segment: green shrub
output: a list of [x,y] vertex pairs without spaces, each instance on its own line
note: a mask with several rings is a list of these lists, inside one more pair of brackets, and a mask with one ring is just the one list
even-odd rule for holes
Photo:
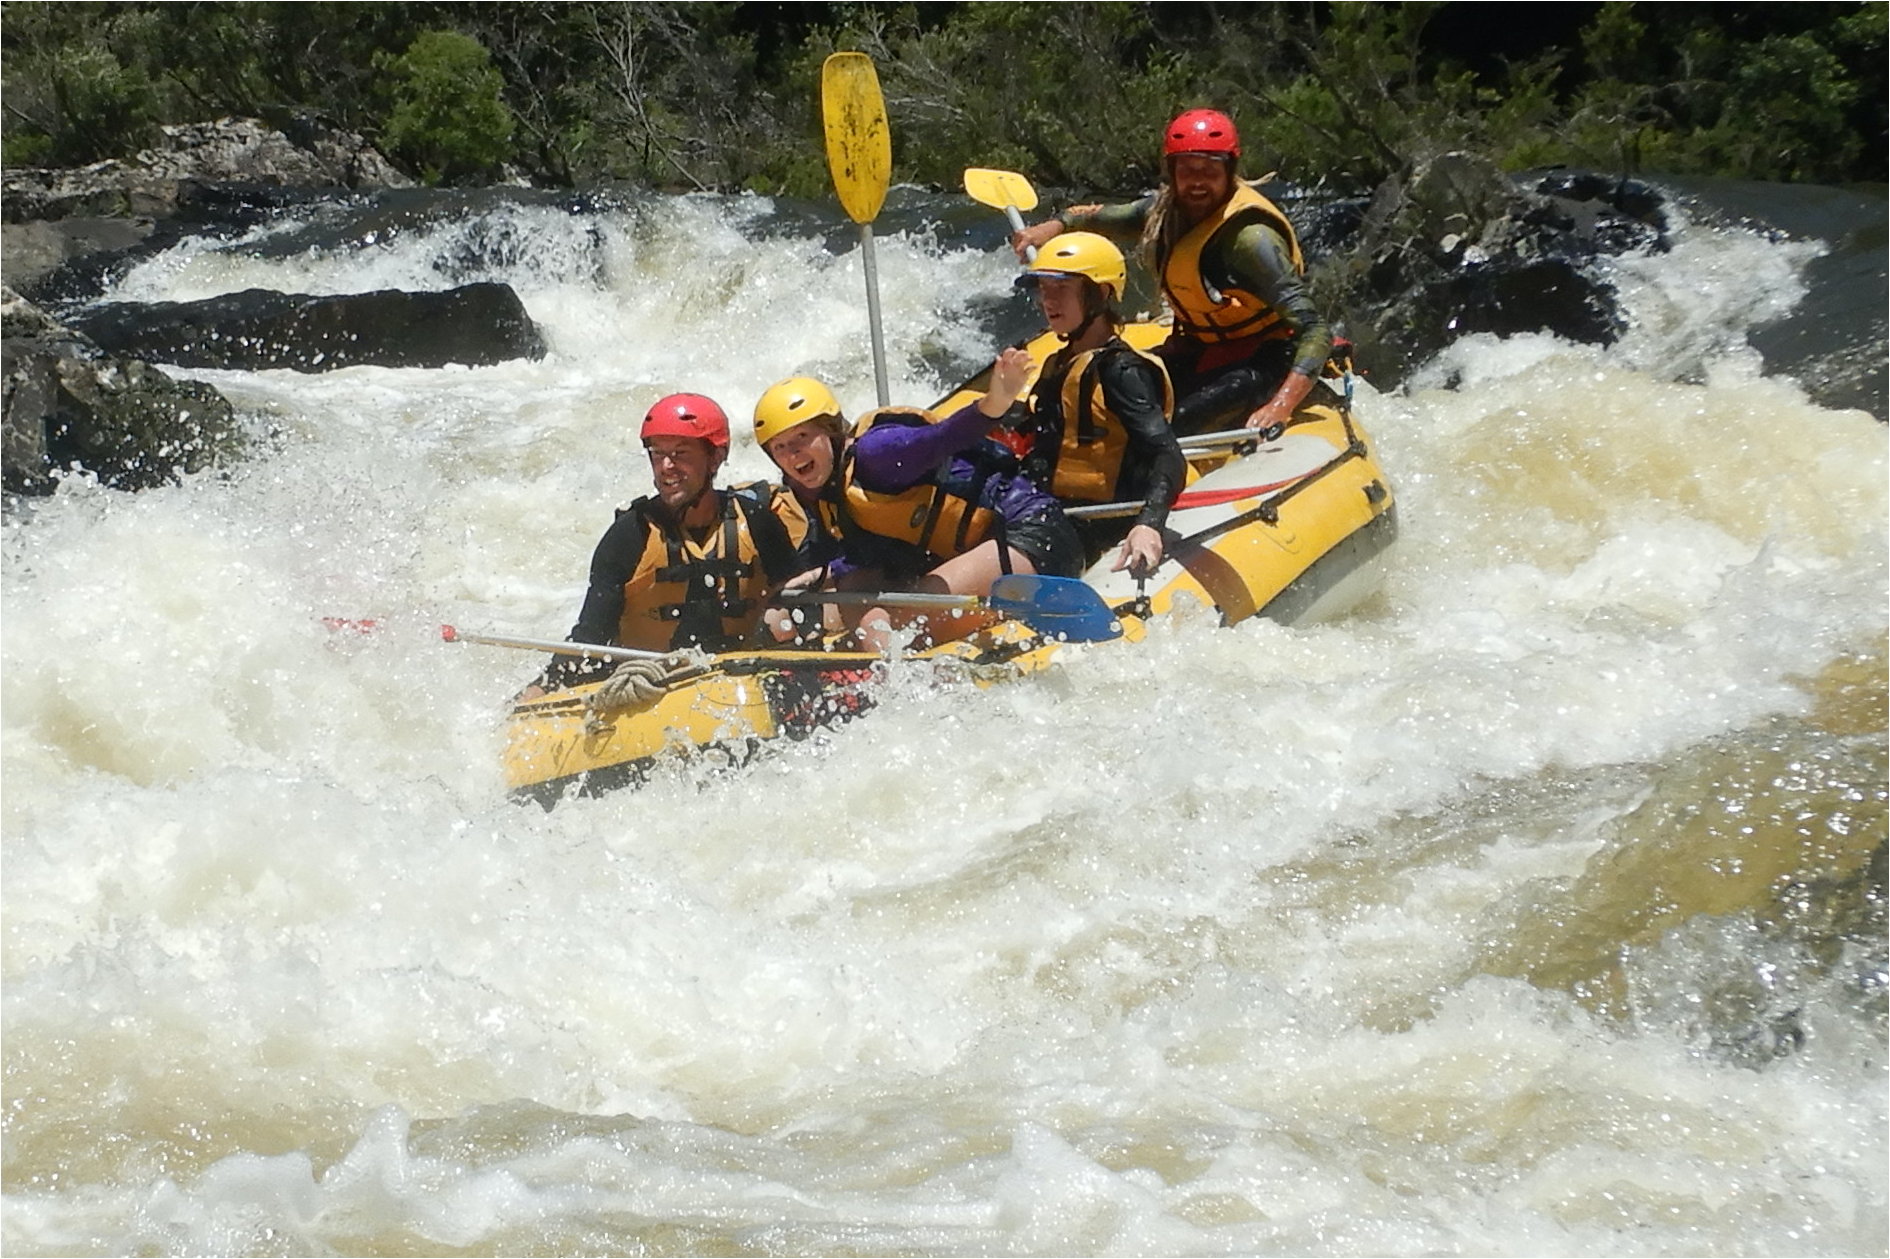
[[55,147],[52,138],[42,132],[25,132],[9,129],[0,145],[0,163],[8,167],[38,167],[46,165],[50,160]]
[[513,115],[502,99],[503,77],[491,66],[488,51],[477,40],[454,31],[425,31],[398,57],[377,56],[375,63],[392,77],[391,107],[381,127],[383,147],[395,158],[409,164],[428,183],[493,175],[512,154]]

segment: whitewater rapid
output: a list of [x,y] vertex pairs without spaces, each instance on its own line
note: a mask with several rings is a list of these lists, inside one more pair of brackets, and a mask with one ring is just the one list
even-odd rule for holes
[[[1886,1249],[1884,949],[1853,922],[1854,880],[1885,832],[1886,429],[1762,374],[1745,332],[1796,303],[1816,243],[1683,225],[1672,251],[1607,262],[1631,320],[1617,347],[1466,337],[1397,394],[1363,390],[1356,407],[1398,495],[1402,531],[1379,592],[1349,619],[1309,628],[1173,617],[1140,644],[1073,648],[1046,675],[982,691],[894,668],[871,716],[736,769],[680,758],[642,788],[542,810],[503,798],[501,714],[538,657],[440,642],[438,625],[561,638],[612,510],[650,488],[635,424],[663,392],[707,392],[740,420],[776,379],[815,374],[855,413],[875,397],[857,255],[758,198],[674,197],[582,208],[514,204],[320,251],[272,248],[306,225],[284,222],[234,247],[190,241],[132,270],[111,297],[177,301],[258,286],[314,293],[510,282],[546,335],[547,358],[480,369],[198,372],[236,403],[257,443],[247,463],[134,496],[68,477],[53,497],[9,506],[3,537],[4,1248],[8,1253],[1865,1254]],[[877,251],[895,402],[930,403],[986,359],[1015,264],[935,231],[886,233]],[[732,479],[773,471],[738,423]]]

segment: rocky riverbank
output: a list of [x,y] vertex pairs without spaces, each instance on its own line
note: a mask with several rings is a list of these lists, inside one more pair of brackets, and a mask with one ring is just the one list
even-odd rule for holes
[[[190,238],[236,242],[259,227],[298,214],[301,226],[240,247],[267,252],[347,250],[521,203],[583,215],[616,209],[611,193],[416,189],[363,141],[308,122],[277,132],[247,119],[169,129],[164,146],[135,160],[68,171],[9,171],[4,178],[4,274],[9,287],[5,360],[5,486],[16,491],[42,491],[75,462],[109,484],[135,488],[238,455],[238,427],[213,389],[172,379],[161,368],[324,371],[355,365],[434,367],[543,356],[545,344],[516,294],[471,263],[459,288],[318,295],[254,290],[176,304],[102,301],[131,267]],[[1561,169],[1515,178],[1464,154],[1444,154],[1360,197],[1313,195],[1269,184],[1303,234],[1316,301],[1346,324],[1362,368],[1379,388],[1392,388],[1462,334],[1549,332],[1574,342],[1611,345],[1625,328],[1602,258],[1668,249],[1672,189]],[[1771,231],[1833,239],[1806,304],[1753,337],[1770,370],[1797,376],[1818,402],[1885,413],[1881,232],[1833,231],[1831,223],[1868,221],[1848,191],[1753,185]],[[888,211],[887,231],[907,225],[980,239],[994,229],[963,227],[950,200],[907,188],[909,207]],[[1859,304],[1876,306],[1855,318],[1831,318],[1830,304]],[[777,213],[821,218],[826,208],[783,202]],[[835,232],[829,248],[851,249],[851,232]],[[1020,307],[1005,319],[1036,316]]]
[[177,380],[157,366],[324,371],[360,364],[431,367],[543,356],[544,344],[518,297],[505,285],[485,283],[439,291],[314,295],[257,290],[189,303],[94,302],[130,266],[191,236],[234,238],[293,206],[413,187],[367,142],[305,119],[278,132],[246,118],[166,129],[164,144],[127,162],[106,162],[74,170],[16,170],[5,174],[0,271],[5,277],[3,480],[10,492],[45,493],[62,473],[78,467],[116,488],[141,488],[238,457],[244,444],[229,403],[207,384]]

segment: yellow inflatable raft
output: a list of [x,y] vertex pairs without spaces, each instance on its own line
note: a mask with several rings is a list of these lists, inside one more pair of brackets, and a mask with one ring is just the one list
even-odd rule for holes
[[[1094,650],[1133,650],[1147,620],[1189,602],[1218,609],[1225,625],[1259,614],[1290,624],[1338,615],[1369,593],[1377,581],[1375,561],[1397,536],[1393,496],[1367,437],[1335,394],[1315,389],[1315,401],[1296,412],[1282,433],[1268,439],[1210,441],[1189,453],[1205,471],[1188,485],[1168,517],[1167,558],[1153,577],[1139,583],[1102,560],[1085,575],[1122,622],[1123,636]],[[594,793],[637,782],[663,758],[707,755],[738,764],[772,739],[801,737],[867,711],[885,661],[865,653],[815,650],[766,650],[723,653],[673,683],[651,703],[596,722],[584,708],[595,683],[520,703],[510,715],[504,766],[512,793],[550,805],[569,791]],[[983,684],[1048,667],[1066,645],[1039,635],[1021,622],[1007,621],[967,639],[915,654],[946,676]],[[940,403],[945,414],[978,394],[981,377]],[[1159,339],[1165,328],[1136,324],[1127,334],[1145,346]],[[1040,363],[1059,343],[1048,333],[1027,347]]]

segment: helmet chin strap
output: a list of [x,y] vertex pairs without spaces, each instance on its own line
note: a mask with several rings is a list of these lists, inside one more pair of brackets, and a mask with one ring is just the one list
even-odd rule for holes
[[1101,291],[1094,281],[1086,281],[1086,287],[1084,291],[1084,320],[1068,334],[1059,334],[1061,340],[1066,344],[1074,343],[1085,337],[1096,320],[1107,313],[1107,300],[1099,298]]
[[1067,344],[1076,342],[1086,335],[1096,320],[1104,313],[1098,309],[1087,312],[1082,323],[1070,333],[1061,335],[1061,339]]

